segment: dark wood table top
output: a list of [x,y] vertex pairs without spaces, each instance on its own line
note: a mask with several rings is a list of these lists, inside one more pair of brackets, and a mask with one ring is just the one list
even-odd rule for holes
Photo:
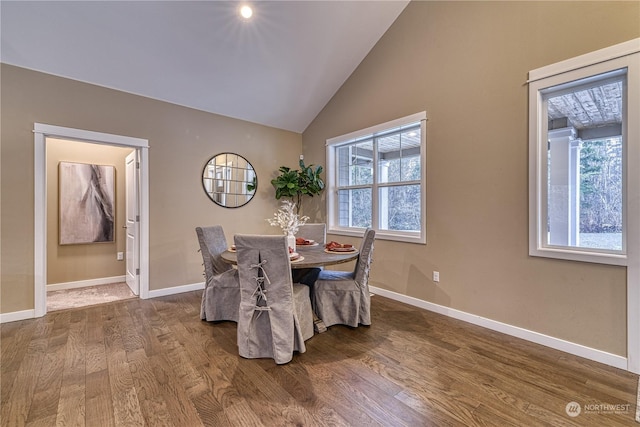
[[[318,267],[339,264],[349,262],[357,259],[359,254],[359,250],[355,248],[354,252],[329,252],[325,250],[323,245],[315,246],[297,246],[296,251],[301,255],[301,259],[291,262],[291,268],[294,269]],[[225,262],[232,264],[237,264],[237,252],[228,250],[221,254],[221,256]]]

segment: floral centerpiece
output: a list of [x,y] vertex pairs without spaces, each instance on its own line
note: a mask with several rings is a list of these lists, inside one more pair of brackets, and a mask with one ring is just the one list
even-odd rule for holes
[[306,216],[300,216],[295,212],[296,204],[289,200],[283,200],[280,209],[274,213],[273,218],[266,219],[271,226],[279,226],[282,230],[284,234],[288,236],[288,243],[289,247],[295,250],[295,234],[297,233],[300,226],[305,224],[310,218]]

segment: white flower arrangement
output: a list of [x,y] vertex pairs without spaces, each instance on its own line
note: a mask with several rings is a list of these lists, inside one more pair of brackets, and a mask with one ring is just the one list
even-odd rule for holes
[[305,216],[300,216],[295,213],[295,203],[288,200],[282,200],[282,206],[279,210],[275,212],[273,218],[267,219],[267,220],[271,226],[279,226],[285,235],[294,235],[297,233],[300,226],[306,224],[310,217]]

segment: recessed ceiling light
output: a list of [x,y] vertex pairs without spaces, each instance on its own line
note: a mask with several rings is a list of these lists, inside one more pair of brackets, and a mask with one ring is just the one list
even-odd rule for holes
[[240,13],[243,18],[248,19],[252,17],[253,12],[251,7],[247,5],[245,5],[240,8]]

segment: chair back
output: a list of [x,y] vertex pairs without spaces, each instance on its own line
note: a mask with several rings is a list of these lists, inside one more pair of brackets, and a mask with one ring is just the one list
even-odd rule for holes
[[286,236],[236,235],[234,239],[236,246],[241,296],[237,335],[237,340],[240,356],[248,358],[272,357],[278,364],[290,362],[294,351],[304,352],[306,349],[295,312],[290,261]]
[[370,267],[372,260],[375,236],[375,229],[367,228],[364,233],[361,245],[359,249],[360,252],[354,270],[354,280],[361,285],[367,285]]
[[227,241],[222,226],[217,225],[206,227],[196,227],[196,231],[204,264],[206,277],[220,274],[228,270],[233,269],[231,265],[227,263],[222,259],[221,255],[227,248]]
[[322,223],[308,223],[299,227],[298,231],[297,236],[302,238],[315,241],[322,245],[326,244],[326,224]]

